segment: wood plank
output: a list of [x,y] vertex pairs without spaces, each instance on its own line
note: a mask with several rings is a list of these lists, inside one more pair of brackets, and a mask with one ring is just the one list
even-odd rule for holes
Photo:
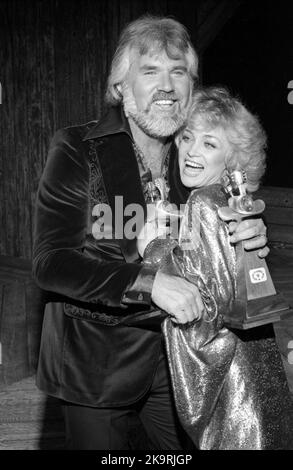
[[6,441],[7,440],[0,440],[0,450],[4,451],[7,450],[64,450],[64,439],[65,438],[61,437],[50,436],[43,439],[41,438],[31,439],[33,440],[24,439],[20,441],[14,441],[10,439]]
[[288,225],[283,225],[271,224],[273,225],[268,225],[268,234],[267,232],[269,242],[278,242],[286,244],[293,244],[293,233],[292,226]]
[[[25,405],[29,405],[33,407],[38,411],[45,407],[50,408],[60,408],[60,404],[58,400],[53,397],[49,397],[44,393],[43,393],[35,387],[34,389],[28,390],[16,390],[7,391],[4,387],[0,393],[1,400],[0,411],[1,409],[0,418],[0,423],[3,418],[11,414],[11,410],[15,409],[18,413],[17,407],[21,404]],[[58,416],[62,412],[58,413]],[[13,387],[14,384],[10,385]]]
[[279,187],[267,186],[268,187],[263,187],[253,194],[255,198],[260,198],[264,200],[267,206],[284,207],[293,207],[293,188],[283,188]]
[[266,221],[268,225],[276,224],[277,225],[285,225],[291,227],[291,231],[293,231],[293,207],[281,207],[267,206],[263,214]]
[[65,437],[64,422],[59,400],[48,396],[37,388],[35,384],[35,377],[30,377],[6,387],[6,390],[0,391],[0,450],[32,450],[47,449],[51,450],[64,448]]
[[[62,421],[63,419],[59,400],[53,397],[49,397],[43,392],[38,389],[34,383],[30,383],[27,389],[21,381],[4,388],[0,391],[0,423],[26,421],[41,421],[44,417],[49,421]],[[29,380],[35,381],[34,377]]]
[[24,272],[24,274],[31,275],[31,273],[32,265],[31,260],[19,257],[7,256],[1,255],[0,258],[0,271],[4,270],[8,270],[12,272]]
[[[5,386],[5,394],[9,394],[10,392],[21,391],[34,391],[40,395],[40,396],[44,396],[45,394],[36,387],[36,381],[35,376],[31,376],[31,377],[26,378],[16,382],[10,385]],[[0,390],[0,398],[2,397],[3,398],[2,392]]]
[[2,364],[0,368],[0,385],[11,383],[33,374],[36,370],[38,358],[41,334],[42,322],[45,300],[45,293],[36,284],[32,279],[30,270],[31,262],[25,259],[19,259],[12,257],[0,256],[0,281],[1,291],[0,318],[1,324],[0,334],[1,348],[2,352],[1,357]]
[[62,424],[59,423],[58,429],[51,430],[47,422],[44,427],[44,423],[39,421],[27,421],[25,422],[8,422],[0,425],[0,443],[2,439],[7,439],[7,436],[14,436],[14,440],[18,440],[30,438],[31,439],[39,438],[45,426],[46,431],[45,431],[44,435],[49,436],[63,435]]
[[23,400],[22,397],[19,397],[17,402],[13,400],[13,404],[6,402],[5,407],[0,406],[0,424],[2,425],[10,423],[15,423],[32,422],[36,421],[41,423],[45,420],[53,425],[63,426],[63,419],[61,410],[56,403],[49,406],[45,402],[41,402],[37,404],[35,404],[28,400]]
[[45,439],[25,440],[25,439],[20,442],[19,441],[15,441],[7,440],[9,441],[2,440],[0,446],[0,450],[64,450],[64,438],[60,438],[50,437]]
[[25,305],[25,288],[22,282],[7,283],[4,287],[4,291],[2,309],[1,336],[4,380],[8,383],[19,380],[29,373],[28,351],[27,342],[27,327]]
[[270,252],[267,258],[267,264],[275,286],[277,292],[279,292],[282,294],[289,304],[293,306],[293,249],[285,248],[279,248],[273,247]]
[[21,269],[14,268],[12,269],[9,267],[2,266],[1,268],[0,266],[0,282],[4,284],[6,284],[12,282],[16,282],[22,280],[24,281],[31,278],[31,274]]

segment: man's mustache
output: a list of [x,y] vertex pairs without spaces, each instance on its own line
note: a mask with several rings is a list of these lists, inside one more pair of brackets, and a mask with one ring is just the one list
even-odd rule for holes
[[159,100],[170,100],[174,101],[178,100],[178,99],[177,95],[173,92],[167,92],[161,91],[155,93],[152,98],[152,102]]

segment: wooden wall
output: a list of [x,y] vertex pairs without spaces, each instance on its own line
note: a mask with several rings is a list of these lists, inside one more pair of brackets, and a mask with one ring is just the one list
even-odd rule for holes
[[262,199],[265,201],[266,207],[264,213],[264,218],[268,228],[268,238],[271,245],[289,247],[293,248],[293,188],[287,188],[271,187],[262,187],[257,193],[257,197]]
[[173,16],[186,25],[195,41],[196,21],[196,0],[115,0],[0,0],[0,80],[2,87],[2,104],[0,104],[0,197],[1,203],[0,226],[0,254],[30,259],[32,247],[33,209],[38,182],[45,162],[50,138],[57,128],[99,118],[104,108],[103,98],[108,71],[120,30],[125,24],[146,12]]
[[[0,255],[31,259],[34,203],[39,179],[45,163],[49,142],[55,130],[61,127],[100,118],[105,107],[103,99],[108,72],[119,34],[125,24],[146,12],[173,16],[187,26],[193,41],[202,56],[205,51],[204,64],[207,69],[209,55],[207,49],[210,43],[218,44],[220,35],[215,41],[215,31],[219,32],[226,22],[231,25],[231,14],[239,12],[239,4],[246,5],[243,0],[234,1],[232,6],[229,0],[161,0],[0,0],[0,211]],[[286,200],[291,201],[291,189],[284,188]],[[219,82],[216,66],[214,75],[209,71],[210,78]],[[290,170],[290,160],[288,156],[286,167]],[[219,69],[224,66],[219,58]],[[270,147],[275,131],[270,137]],[[204,83],[209,83],[204,74]],[[221,83],[230,83],[224,78]],[[243,70],[238,66],[240,75]]]

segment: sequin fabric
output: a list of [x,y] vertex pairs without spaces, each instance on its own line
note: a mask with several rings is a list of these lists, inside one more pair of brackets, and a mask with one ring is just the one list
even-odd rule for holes
[[247,450],[278,449],[293,449],[293,403],[287,384],[279,352],[270,326],[261,327],[246,331],[229,330],[223,324],[223,315],[230,307],[236,291],[235,278],[236,261],[233,247],[229,244],[227,225],[220,220],[217,214],[217,208],[228,203],[220,185],[214,185],[193,192],[187,202],[180,232],[179,245],[172,240],[167,242],[170,249],[162,249],[162,240],[148,249],[146,263],[159,263],[165,272],[182,276],[199,287],[206,309],[206,314],[200,321],[187,325],[175,325],[170,318],[165,319],[162,328],[165,341],[176,405],[181,422],[198,449]]

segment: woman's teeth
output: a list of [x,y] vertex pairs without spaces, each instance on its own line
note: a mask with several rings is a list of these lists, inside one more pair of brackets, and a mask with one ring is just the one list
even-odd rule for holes
[[186,162],[186,167],[190,167],[196,169],[202,170],[204,169],[203,165],[201,165],[195,162],[187,161]]

